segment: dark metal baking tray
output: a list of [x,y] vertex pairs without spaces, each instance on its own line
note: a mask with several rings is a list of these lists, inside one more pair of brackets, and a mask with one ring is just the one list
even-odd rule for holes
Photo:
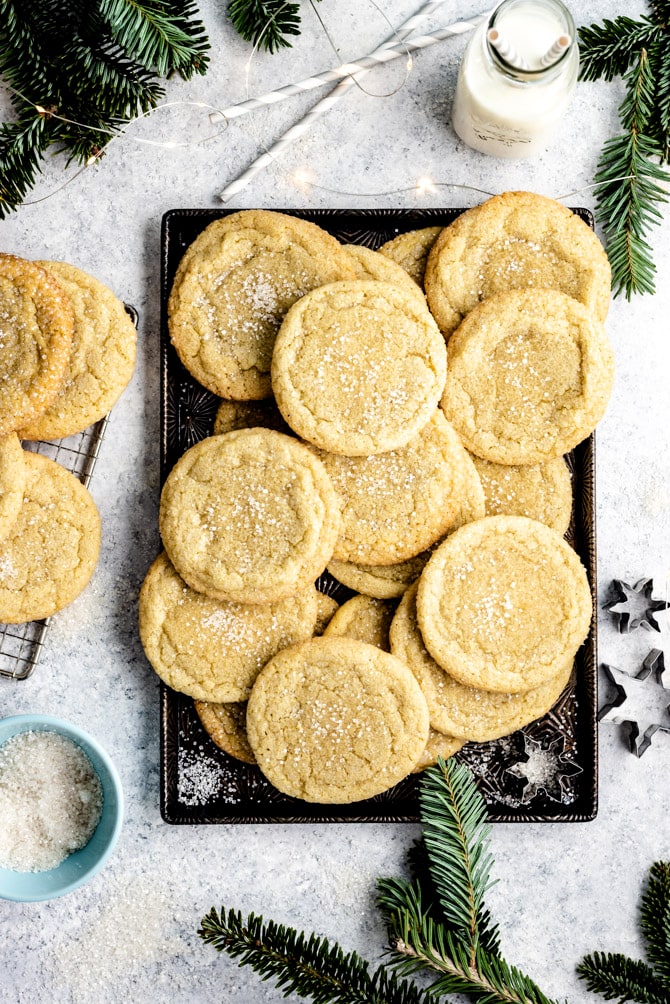
[[[19,624],[0,624],[0,677],[16,680],[25,680],[31,675],[38,663],[44,648],[50,622],[48,618]],[[28,441],[23,444],[25,449],[42,455],[56,461],[77,477],[85,487],[89,486],[109,418],[107,415],[82,432],[65,438],[51,441]],[[139,320],[138,311],[132,306],[126,303],[125,308],[136,328]]]
[[[597,663],[595,612],[589,635],[577,655],[571,681],[551,713],[510,737],[481,744],[467,744],[456,756],[473,770],[488,807],[491,822],[588,821],[597,813]],[[265,780],[258,768],[233,759],[215,746],[201,725],[191,699],[161,684],[161,812],[165,821],[174,824],[288,822],[414,822],[418,820],[418,776],[413,774],[390,790],[369,800],[343,805],[311,804],[283,795]],[[184,369],[170,343],[167,324],[167,300],[178,263],[187,247],[208,224],[230,213],[224,210],[178,209],[163,216],[161,243],[161,429],[161,469],[163,481],[182,452],[211,433],[219,399],[198,384]],[[403,231],[452,223],[462,210],[453,209],[391,210],[282,210],[292,215],[315,222],[344,243],[359,243],[374,249]],[[595,513],[595,440],[593,434],[567,457],[573,476],[573,516],[567,536],[587,568],[595,611],[597,607]],[[534,748],[536,761],[529,773],[537,779],[538,766],[544,771],[542,786],[526,786],[522,774],[528,746]],[[326,574],[316,584],[339,599],[352,594]],[[593,219],[588,209],[573,210],[592,228]],[[509,773],[519,763],[522,771]]]

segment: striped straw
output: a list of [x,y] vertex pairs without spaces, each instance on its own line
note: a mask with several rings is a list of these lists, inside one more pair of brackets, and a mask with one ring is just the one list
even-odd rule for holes
[[[356,64],[345,64],[349,69],[346,76],[330,94],[322,99],[297,123],[292,127],[219,194],[219,198],[223,203],[227,202],[244,189],[257,174],[280,156],[288,146],[307,132],[315,120],[327,112],[355,82],[354,73],[358,76],[375,66],[399,57],[410,51],[428,47],[444,39],[470,31],[485,18],[489,16],[487,12],[468,21],[461,21],[437,30],[430,35],[418,36],[405,42],[396,42],[386,48],[382,46],[369,56],[362,59]],[[341,67],[328,73],[340,75]],[[329,75],[327,79],[338,79]]]
[[501,58],[511,67],[522,70],[528,70],[529,66],[525,59],[519,54],[508,39],[497,28],[492,28],[487,33],[487,38],[489,42],[496,50]]
[[[232,119],[259,108],[277,103],[287,98],[321,86],[330,82],[335,82],[404,55],[409,51],[426,47],[450,35],[454,35],[469,31],[482,19],[483,15],[467,21],[459,22],[441,29],[445,34],[437,32],[433,35],[421,36],[408,42],[399,41],[396,35],[392,41],[383,44],[367,56],[361,58],[355,62],[347,63],[298,82],[286,85],[258,97],[248,99],[214,113],[209,117],[212,123],[225,119]],[[419,12],[410,20],[418,19],[423,20],[423,15]],[[439,6],[434,1],[430,3],[431,8]]]
[[539,65],[543,68],[552,65],[562,56],[569,47],[571,43],[571,39],[569,35],[560,35],[540,60]]

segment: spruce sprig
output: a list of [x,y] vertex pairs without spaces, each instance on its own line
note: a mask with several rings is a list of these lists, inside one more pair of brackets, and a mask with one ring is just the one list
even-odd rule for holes
[[231,0],[228,10],[229,16],[236,29],[244,39],[272,53],[283,47],[292,47],[290,37],[299,36],[301,29],[300,3],[287,0]]
[[337,944],[331,946],[327,939],[312,934],[308,937],[295,930],[251,914],[244,920],[241,913],[231,910],[218,912],[213,908],[202,920],[199,934],[205,942],[239,960],[239,966],[249,966],[265,980],[274,979],[276,985],[287,997],[290,992],[308,998],[319,1004],[431,1004],[432,997],[412,984],[402,981],[381,966],[370,974],[369,964],[354,952],[345,954]]
[[[274,978],[278,987],[323,1004],[431,1004],[447,993],[471,994],[478,1004],[555,1004],[527,977],[500,956],[497,929],[491,922],[483,897],[491,885],[489,839],[485,804],[467,767],[443,760],[423,774],[420,802],[424,838],[411,857],[414,874],[410,880],[386,879],[379,882],[379,904],[389,927],[390,961],[372,972],[356,953],[345,954],[340,947],[314,935],[308,936],[252,915],[244,921],[238,912],[212,909],[203,919],[199,935],[220,951],[224,951],[267,979]],[[434,982],[424,991],[405,978],[419,973],[433,975]]]
[[597,186],[596,217],[603,226],[612,270],[612,282],[614,295],[655,292],[655,268],[652,249],[647,238],[650,228],[662,221],[661,204],[667,201],[666,185],[670,182],[670,175],[664,168],[670,157],[670,30],[668,26],[668,2],[652,4],[651,15],[637,20],[623,16],[579,29],[581,78],[587,80],[624,78],[627,92],[618,110],[622,132],[605,143],[599,159],[595,180]]
[[0,219],[18,206],[35,182],[44,153],[54,145],[68,153],[68,159],[83,162],[96,155],[126,122],[156,106],[164,91],[158,77],[176,71],[186,77],[206,71],[208,42],[192,3],[173,0],[34,0],[29,4],[14,0],[5,0],[0,6],[0,73],[10,87],[15,120],[0,125]]
[[633,960],[619,953],[608,953],[596,952],[585,957],[578,966],[577,973],[585,982],[589,990],[600,994],[607,1000],[617,1000],[622,1004],[629,1001],[641,1004],[666,1004],[670,998],[670,863],[661,861],[654,864],[650,871],[647,887],[642,897],[640,912],[640,925],[645,938],[648,964],[640,960]]

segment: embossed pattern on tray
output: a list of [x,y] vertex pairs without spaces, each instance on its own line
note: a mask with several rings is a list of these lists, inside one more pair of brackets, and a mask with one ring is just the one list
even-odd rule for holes
[[[587,821],[594,818],[597,810],[597,676],[596,615],[588,638],[577,654],[571,681],[554,708],[547,715],[511,736],[485,743],[467,744],[456,756],[473,770],[488,806],[491,822]],[[272,787],[256,768],[229,757],[212,743],[199,721],[191,699],[161,684],[161,813],[168,823],[351,822],[414,822],[418,820],[418,775],[411,775],[395,787],[371,799],[346,805],[316,805],[285,796]],[[167,300],[177,265],[188,245],[211,221],[228,215],[228,211],[187,209],[170,211],[163,217],[161,279],[162,480],[185,450],[211,433],[219,399],[198,384],[185,370],[169,342],[167,323]],[[462,210],[284,210],[292,215],[315,222],[345,243],[357,243],[375,249],[402,231],[451,223]],[[595,436],[591,436],[566,458],[573,476],[573,516],[567,536],[587,568],[595,612],[597,599],[595,519]],[[326,573],[316,584],[342,601],[353,594]],[[574,210],[591,227],[594,222],[588,210]]]

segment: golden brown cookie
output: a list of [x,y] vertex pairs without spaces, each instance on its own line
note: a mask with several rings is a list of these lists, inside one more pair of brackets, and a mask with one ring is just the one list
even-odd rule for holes
[[391,259],[401,266],[422,289],[423,287],[427,258],[430,251],[443,228],[438,226],[424,228],[403,233],[388,241],[379,248],[379,253]]
[[24,458],[26,477],[23,503],[19,514],[5,540],[0,543],[0,622],[19,623],[47,618],[73,601],[89,582],[98,560],[101,536],[100,516],[91,495],[75,476],[55,462],[37,454],[26,452]]
[[469,451],[492,462],[512,465],[541,463],[567,453],[591,433],[606,410],[614,379],[614,357],[604,329],[581,303],[557,291],[532,289],[499,294],[486,300],[469,314],[449,341],[449,368],[441,406]]
[[290,434],[290,430],[284,421],[273,399],[269,398],[259,402],[251,401],[236,401],[222,400],[218,408],[214,424],[213,435],[219,435],[245,428],[263,427]]
[[15,433],[11,433],[0,439],[0,540],[4,539],[9,533],[20,512],[23,501],[23,495],[26,478],[26,467],[24,461],[24,454],[20,441]]
[[37,265],[54,277],[67,296],[73,311],[74,325],[71,356],[59,392],[46,411],[20,430],[20,438],[31,440],[62,438],[81,432],[104,417],[111,409],[131,379],[135,363],[137,332],[122,303],[113,292],[95,278],[73,266],[62,262],[38,261]]
[[253,687],[247,710],[247,736],[262,772],[275,787],[286,794],[312,802],[347,803],[371,797],[393,786],[411,771],[423,753],[428,739],[428,715],[425,699],[413,674],[400,660],[368,644],[350,638],[317,638],[285,650],[273,658],[259,675]]
[[435,551],[419,579],[417,602],[418,622],[424,642],[433,659],[454,678],[465,685],[487,690],[515,693],[537,688],[555,676],[570,660],[588,634],[593,609],[587,574],[575,552],[558,533],[532,519],[516,516],[496,516],[470,523],[450,535]]
[[458,438],[440,411],[436,410],[428,423],[407,446],[382,454],[365,457],[347,457],[323,452],[319,454],[341,501],[342,513],[342,529],[333,554],[335,560],[373,565],[394,564],[415,556],[441,537],[456,519],[463,494],[465,464],[468,459]]
[[214,598],[242,603],[272,603],[306,589],[324,569],[331,556],[340,527],[339,502],[329,478],[317,456],[295,439],[265,428],[241,430],[201,441],[183,455],[168,476],[162,491],[159,516],[161,537],[172,564],[191,587]]
[[477,304],[500,292],[528,288],[557,290],[579,301],[602,323],[607,315],[610,297],[611,273],[607,256],[597,236],[575,213],[553,200],[527,192],[505,192],[464,213],[442,231],[428,257],[425,275],[425,289],[431,311],[444,335],[448,337]]
[[446,760],[460,750],[465,744],[464,740],[460,739],[438,732],[431,728],[426,747],[417,764],[413,769],[412,773],[418,773],[431,766],[437,764],[439,758]]
[[190,245],[174,280],[168,307],[170,337],[185,367],[200,383],[221,397],[241,400],[258,399],[270,396],[270,364],[276,332],[288,308],[306,293],[326,283],[354,277],[355,271],[349,256],[336,239],[315,224],[284,214],[262,210],[244,210],[215,221]]
[[427,550],[403,562],[385,566],[377,565],[376,566],[333,560],[328,563],[328,571],[342,584],[364,595],[382,599],[391,599],[401,597],[408,586],[418,577],[429,558],[431,551]]
[[570,524],[572,508],[572,486],[570,472],[563,458],[558,457],[543,464],[513,465],[495,464],[477,457],[473,456],[474,464],[479,475],[486,500],[486,515],[523,515],[546,524],[561,534],[565,534]]
[[389,283],[362,280],[334,283],[309,293],[294,305],[284,319],[276,340],[272,363],[272,383],[278,407],[291,428],[308,441],[325,450],[350,456],[365,456],[401,448],[420,432],[434,411],[444,386],[446,359],[443,340],[429,313],[416,303],[416,297]]
[[256,760],[247,739],[246,732],[246,702],[215,703],[195,700],[194,705],[203,727],[216,745],[234,758],[246,763],[255,764]]
[[314,635],[318,636],[322,635],[325,629],[336,612],[339,608],[339,603],[331,596],[317,590],[317,614]]
[[537,688],[516,694],[483,690],[460,683],[437,664],[426,649],[418,624],[416,609],[416,597],[418,586],[415,582],[404,594],[390,629],[391,651],[408,665],[416,677],[427,700],[432,730],[462,739],[483,742],[510,734],[542,716],[553,706],[570,679],[572,664],[571,657],[558,672]]
[[199,700],[214,702],[246,701],[258,672],[272,656],[287,646],[311,637],[316,623],[317,597],[313,586],[277,603],[251,604],[220,602],[189,588],[173,567],[166,554],[162,553],[152,564],[143,582],[139,600],[139,631],[144,651],[155,672],[171,688]]
[[335,636],[353,638],[373,645],[386,652],[390,652],[389,630],[396,606],[387,601],[367,596],[360,595],[353,597],[344,603],[334,615],[323,633],[325,637]]
[[410,294],[422,308],[427,309],[427,303],[423,292],[416,289],[416,283],[406,270],[389,256],[383,255],[364,246],[352,244],[344,246],[354,260],[358,279],[376,280],[390,283],[396,285]]
[[[390,599],[402,596],[409,585],[417,579],[423,569],[438,541],[427,550],[405,561],[390,565],[368,565],[332,560],[328,565],[328,570],[338,581],[362,594],[381,599]],[[475,466],[470,456],[466,452],[464,468],[465,484],[459,503],[458,513],[447,533],[451,533],[465,523],[482,518],[485,514],[485,502],[483,489]]]
[[34,263],[9,255],[0,255],[0,438],[32,421],[49,406],[57,394],[68,365],[73,337],[73,314],[68,298],[55,279]]

